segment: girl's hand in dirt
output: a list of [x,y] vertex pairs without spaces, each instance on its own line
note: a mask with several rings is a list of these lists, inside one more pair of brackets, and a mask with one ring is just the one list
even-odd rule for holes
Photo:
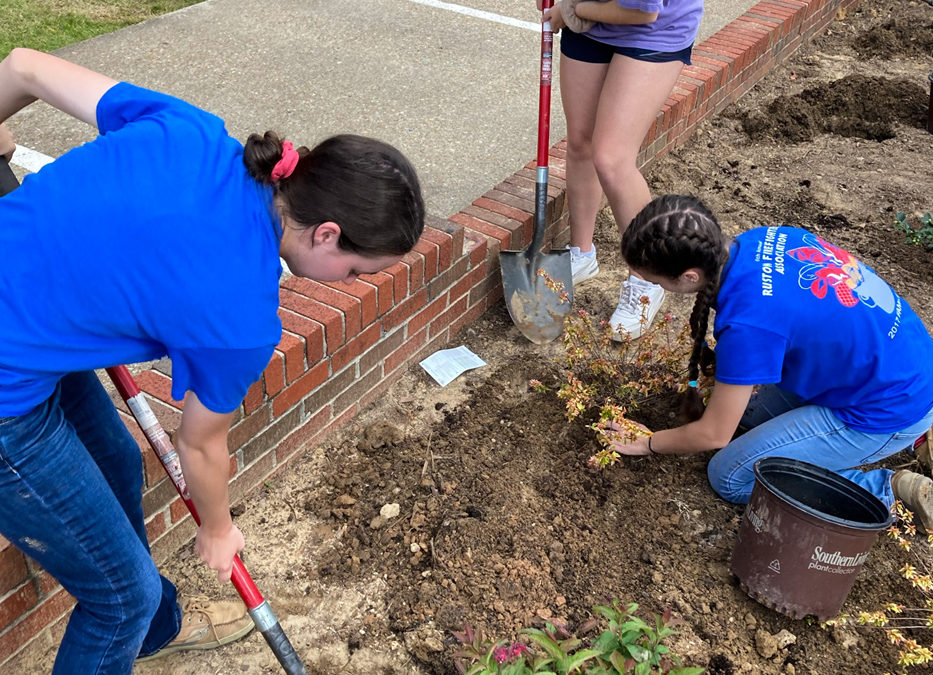
[[206,532],[204,527],[199,527],[196,535],[195,550],[203,561],[212,569],[217,572],[218,581],[223,584],[230,580],[233,564],[233,558],[245,547],[245,541],[241,532],[236,526],[231,524],[229,529],[225,532],[216,534]]
[[631,420],[625,419],[624,427],[612,421],[607,425],[611,431],[616,432],[617,440],[612,441],[612,450],[622,455],[636,456],[651,454],[648,445],[648,440],[652,433],[647,427]]
[[14,140],[12,133],[5,124],[0,123],[0,156],[5,157],[8,161],[11,159],[16,146]]

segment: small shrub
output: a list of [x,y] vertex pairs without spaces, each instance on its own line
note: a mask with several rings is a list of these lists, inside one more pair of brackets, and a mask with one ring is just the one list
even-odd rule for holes
[[842,615],[824,623],[830,625],[854,624],[858,626],[880,628],[886,631],[888,638],[898,649],[898,662],[902,675],[906,675],[908,668],[933,664],[933,534],[919,539],[913,520],[913,515],[899,500],[895,505],[897,520],[887,533],[910,559],[900,570],[901,576],[912,588],[918,590],[923,600],[921,607],[910,607],[894,602],[887,603],[881,610],[859,613],[853,617]]
[[531,387],[539,391],[556,390],[556,394],[565,403],[567,419],[573,420],[582,416],[594,420],[586,425],[594,431],[602,449],[589,459],[591,466],[601,468],[614,464],[620,455],[611,448],[614,441],[631,441],[652,432],[631,419],[631,412],[666,394],[685,390],[687,362],[691,346],[689,327],[669,314],[665,314],[637,340],[628,338],[620,342],[612,340],[612,330],[607,321],[595,322],[585,310],[577,310],[567,318],[561,339],[565,350],[562,357],[563,380],[551,387],[536,380],[530,382]]
[[639,605],[631,603],[624,607],[616,600],[610,606],[598,606],[593,609],[605,621],[605,628],[595,639],[587,640],[572,633],[562,626],[548,622],[543,629],[527,628],[520,633],[528,642],[491,642],[469,627],[453,634],[461,643],[457,664],[458,670],[466,675],[569,675],[576,672],[585,675],[621,675],[627,673],[638,675],[664,674],[673,675],[700,675],[705,669],[696,667],[681,667],[677,658],[663,642],[677,633],[672,626],[676,623],[669,612],[656,618],[652,626],[635,615]]
[[933,217],[929,212],[920,217],[920,226],[916,229],[907,219],[906,213],[897,213],[894,228],[905,233],[905,239],[906,243],[923,247],[929,250],[933,250]]

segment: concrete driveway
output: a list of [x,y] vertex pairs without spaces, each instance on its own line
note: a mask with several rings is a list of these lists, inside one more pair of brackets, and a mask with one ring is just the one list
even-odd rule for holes
[[[353,4],[328,0],[208,0],[197,5],[60,50],[57,54],[112,76],[177,95],[225,118],[231,133],[242,140],[251,132],[273,129],[307,146],[339,131],[371,135],[397,145],[412,159],[420,174],[430,214],[447,218],[533,158],[536,150],[540,25],[534,0],[465,0],[455,4],[431,0],[362,0]],[[94,130],[39,103],[17,114],[9,123],[23,149],[15,159],[22,173],[94,136]],[[712,0],[707,5],[700,38],[710,35],[754,4],[749,0]],[[558,90],[559,70],[556,66],[551,123],[552,144],[566,135]]]

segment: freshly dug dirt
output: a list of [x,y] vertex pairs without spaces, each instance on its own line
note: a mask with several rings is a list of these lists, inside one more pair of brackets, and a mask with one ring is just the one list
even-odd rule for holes
[[[237,522],[247,537],[246,563],[312,673],[453,674],[454,632],[469,624],[496,638],[513,638],[519,629],[555,619],[577,627],[591,616],[591,606],[615,599],[638,602],[645,618],[669,608],[684,621],[671,645],[687,664],[707,667],[709,673],[879,673],[896,670],[896,653],[879,629],[829,628],[781,616],[746,597],[728,570],[742,508],[716,498],[704,473],[709,456],[628,458],[601,473],[586,466],[597,442],[581,422],[568,423],[556,395],[529,390],[529,378],[553,383],[559,376],[559,345],[534,346],[521,337],[500,305],[463,333],[462,342],[488,363],[441,388],[416,366],[384,398],[337,437],[316,448],[236,508]],[[657,162],[648,175],[652,192],[700,195],[731,234],[762,225],[785,224],[807,227],[865,260],[933,327],[933,253],[908,243],[893,226],[896,212],[905,212],[914,223],[933,206],[933,135],[924,129],[933,59],[933,6],[921,1],[879,0],[864,3],[771,74],[736,105],[700,129],[692,143]],[[261,635],[256,634],[218,651],[178,655],[137,667],[140,674],[280,673]],[[844,610],[875,610],[888,602],[918,603],[897,573],[906,558],[882,537],[860,573]],[[607,319],[625,272],[611,215],[602,213],[596,230],[602,274],[577,289],[577,305]],[[187,547],[164,570],[187,593],[225,594]],[[643,412],[655,427],[672,422],[673,403],[662,397]],[[22,672],[47,672],[55,646],[40,654],[32,653]],[[668,298],[668,311],[683,316],[692,300]],[[795,639],[781,648],[774,636],[784,629]],[[890,459],[889,466],[909,464],[912,459],[905,453]]]

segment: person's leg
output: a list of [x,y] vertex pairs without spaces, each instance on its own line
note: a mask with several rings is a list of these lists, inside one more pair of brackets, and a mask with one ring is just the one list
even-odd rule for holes
[[[61,406],[67,421],[71,424],[80,440],[100,470],[143,546],[150,552],[142,507],[143,465],[139,446],[120,418],[109,396],[93,372],[67,374],[61,381]],[[181,623],[181,610],[174,585],[161,575],[162,599],[140,650],[141,657],[152,654],[166,645],[178,634]]]
[[[609,67],[601,92],[593,135],[593,163],[601,186],[607,197],[621,235],[635,216],[651,199],[647,184],[637,165],[637,156],[646,134],[674,85],[683,67],[683,61],[650,62],[616,54]],[[661,287],[632,276],[621,287],[617,306],[610,319],[614,339],[638,338],[651,323],[659,310],[664,297]]]
[[[35,560],[64,586],[77,600],[59,650],[53,673],[130,673],[152,619],[160,605],[163,591],[159,576],[147,550],[104,477],[64,414],[61,403],[61,384],[50,399],[26,415],[0,421],[0,533]],[[95,424],[97,409],[89,409],[86,424]]]
[[712,487],[722,498],[734,503],[747,503],[755,481],[753,466],[758,459],[774,456],[802,460],[836,472],[872,493],[889,507],[895,499],[891,487],[892,470],[880,469],[864,472],[855,468],[879,461],[908,447],[921,431],[930,425],[933,411],[922,420],[896,433],[870,434],[850,429],[828,409],[820,406],[804,405],[779,415],[754,427],[715,454],[708,465],[708,476]]
[[598,270],[593,241],[595,222],[603,194],[592,160],[592,138],[599,95],[612,53],[611,49],[586,37],[565,29],[561,35],[560,91],[567,127],[566,191],[569,215],[571,262],[574,284],[579,283],[596,275]]
[[650,62],[615,54],[610,64],[601,89],[593,132],[592,159],[600,184],[606,195],[621,235],[635,216],[651,200],[647,182],[637,167],[637,157],[644,138],[677,80],[684,65],[682,61]]

